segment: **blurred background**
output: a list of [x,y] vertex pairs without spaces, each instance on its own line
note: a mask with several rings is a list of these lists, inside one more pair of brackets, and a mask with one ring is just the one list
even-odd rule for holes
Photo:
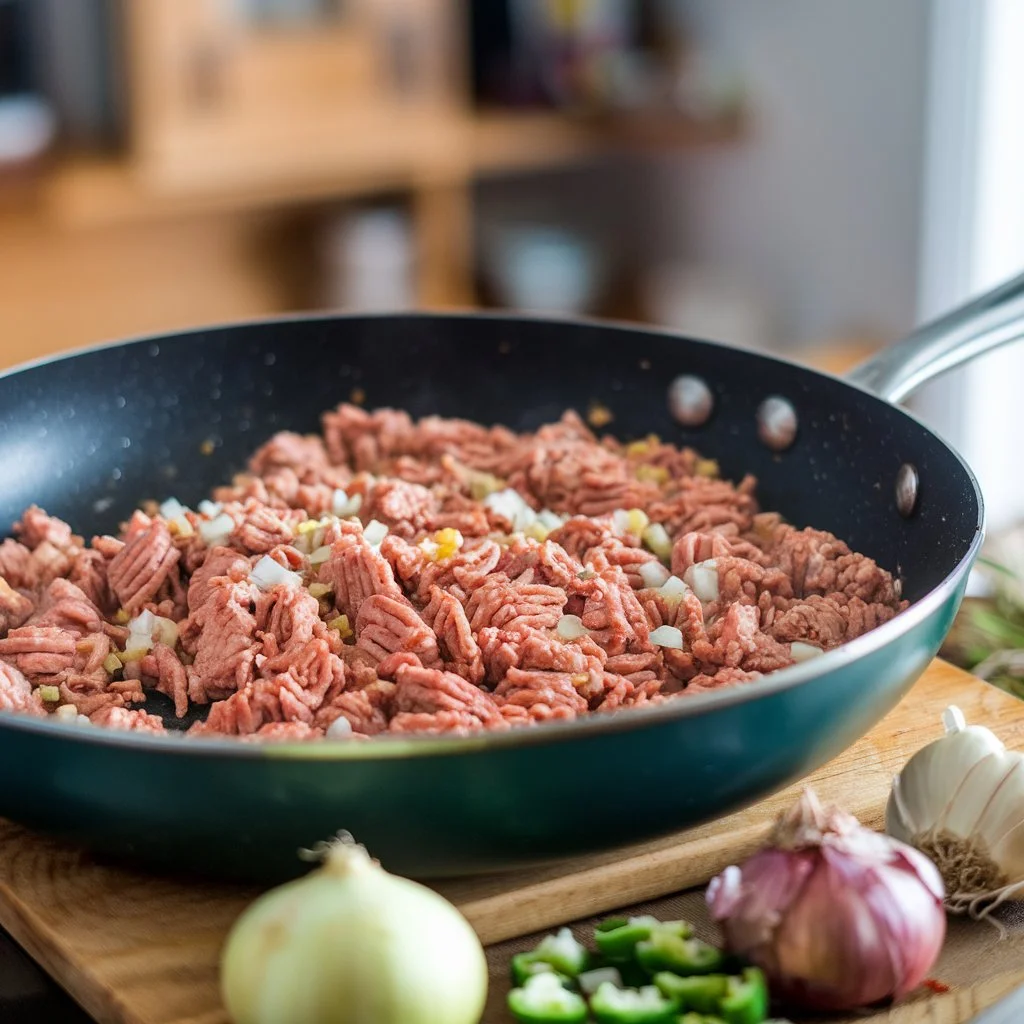
[[[228,0],[0,0],[0,365],[98,341],[208,322],[318,308],[378,309],[496,306],[633,319],[779,353],[840,372],[881,345],[1024,266],[1024,122],[1015,107],[1024,90],[1024,5],[1017,0],[857,0]],[[962,449],[981,476],[995,529],[1009,527],[1024,514],[1024,492],[1016,468],[1015,393],[1024,377],[1024,354],[1009,350],[951,376],[913,401],[917,411]]]

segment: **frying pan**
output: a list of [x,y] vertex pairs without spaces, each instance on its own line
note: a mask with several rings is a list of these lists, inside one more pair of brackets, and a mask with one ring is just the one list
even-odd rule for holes
[[277,430],[316,431],[319,414],[361,389],[369,404],[530,429],[597,400],[614,414],[608,430],[624,440],[653,433],[717,459],[726,478],[755,473],[762,507],[781,511],[792,523],[828,529],[899,575],[910,607],[891,621],[839,648],[748,685],[568,723],[465,737],[381,737],[365,743],[256,744],[130,734],[0,713],[0,816],[135,863],[181,871],[270,881],[302,870],[296,851],[347,828],[392,870],[423,878],[489,871],[614,846],[693,825],[738,809],[803,776],[853,743],[897,703],[932,659],[951,625],[983,537],[983,502],[972,472],[954,450],[895,403],[933,375],[1024,333],[1024,275],[921,330],[842,380],[776,358],[655,330],[605,323],[480,314],[347,316],[315,315],[222,326],[104,346],[18,368],[0,378],[0,522],[12,522],[34,501],[84,534],[111,532],[145,499],[175,496],[191,506],[246,465],[247,455]]

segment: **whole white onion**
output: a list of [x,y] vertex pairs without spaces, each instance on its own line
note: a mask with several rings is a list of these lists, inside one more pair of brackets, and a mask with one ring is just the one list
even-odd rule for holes
[[488,973],[483,949],[473,929],[452,904],[425,886],[388,873],[351,841],[339,840],[327,847],[323,866],[304,877],[271,890],[248,907],[232,927],[221,960],[221,986],[224,1002],[234,1024],[279,1024],[290,1021],[319,1024],[478,1024],[486,1000]]

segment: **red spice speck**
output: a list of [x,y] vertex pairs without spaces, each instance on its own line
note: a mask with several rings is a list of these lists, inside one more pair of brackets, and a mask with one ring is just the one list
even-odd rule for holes
[[950,991],[950,986],[936,979],[928,978],[923,983],[924,987],[928,988],[933,992],[940,994],[946,993]]

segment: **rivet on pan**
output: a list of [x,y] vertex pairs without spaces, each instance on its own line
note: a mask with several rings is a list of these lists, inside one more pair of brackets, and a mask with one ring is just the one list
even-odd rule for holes
[[683,375],[676,378],[669,387],[668,402],[671,415],[681,424],[688,427],[695,427],[703,425],[711,415],[714,403],[712,392],[703,379],[690,375]]
[[914,513],[917,503],[919,492],[919,477],[915,466],[910,463],[903,463],[897,473],[895,487],[896,505],[901,516],[908,518]]
[[766,446],[775,451],[782,451],[791,446],[795,439],[797,431],[797,415],[791,403],[786,399],[779,396],[769,396],[760,405],[757,412],[757,424],[759,437]]

